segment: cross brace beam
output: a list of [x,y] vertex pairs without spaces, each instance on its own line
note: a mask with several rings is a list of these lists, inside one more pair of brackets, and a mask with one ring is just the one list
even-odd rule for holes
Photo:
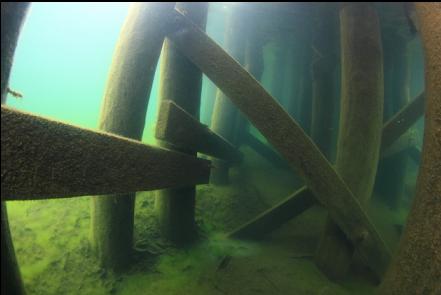
[[362,207],[343,181],[310,138],[303,131],[299,125],[256,80],[218,45],[180,13],[175,11],[174,20],[178,25],[179,30],[168,35],[169,39],[224,92],[278,151],[287,161],[291,167],[300,174],[315,197],[327,208],[330,215],[356,247],[366,262],[379,277],[383,275],[390,261],[390,252]]
[[236,162],[242,160],[242,154],[230,143],[225,139],[212,131],[205,125],[201,123],[171,100],[166,100],[161,103],[156,130],[155,137],[179,148],[188,149],[194,152],[198,152],[226,160]]
[[141,142],[101,132],[96,132],[21,112],[1,106],[1,200],[28,200],[121,193],[151,190],[207,183],[209,179],[209,161],[183,154],[143,144]]

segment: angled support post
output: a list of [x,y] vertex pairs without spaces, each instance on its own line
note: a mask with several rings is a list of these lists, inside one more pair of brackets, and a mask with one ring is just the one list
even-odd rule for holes
[[137,141],[105,133],[85,129],[17,111],[1,106],[1,154],[2,158],[1,169],[2,173],[1,192],[2,200],[30,200],[93,195],[115,194],[207,183],[209,178],[209,161],[185,154],[147,145]]
[[424,114],[425,104],[425,93],[423,92],[406,105],[398,112],[384,124],[383,129],[381,145],[381,151],[390,146],[394,142],[402,135]]
[[[384,83],[383,72],[383,55],[380,26],[378,14],[373,4],[369,3],[342,3],[340,9],[341,67],[341,95],[339,132],[337,145],[336,170],[363,206],[367,206],[373,191],[380,152],[383,117]],[[314,258],[316,265],[331,279],[341,279],[345,277],[351,263],[354,250],[354,243],[350,241],[331,217],[327,221]],[[372,257],[363,257],[368,260]]]
[[415,5],[424,49],[425,69],[426,101],[425,124],[422,160],[417,181],[417,190],[397,252],[380,288],[379,294],[389,295],[410,294],[441,294],[441,288],[440,279],[441,275],[441,233],[440,229],[441,219],[441,82],[441,3],[425,3],[417,2]]
[[[170,21],[174,7],[174,3],[132,3],[121,31],[119,39],[115,49],[102,104],[99,126],[100,130],[141,141],[149,98],[157,63],[166,33],[175,28]],[[131,260],[133,237],[134,207],[135,193],[93,198],[91,202],[91,244],[101,266],[118,271],[123,269],[129,265]]]
[[234,230],[226,236],[231,238],[252,239],[259,239],[264,235],[272,231],[276,228],[286,223],[294,218],[314,205],[316,201],[311,191],[307,187],[303,187],[280,202]]
[[158,117],[155,137],[158,139],[167,142],[168,145],[173,146],[178,149],[188,150],[192,152],[197,152],[233,162],[238,162],[242,159],[242,155],[240,151],[225,139],[210,130],[207,126],[201,123],[174,102],[165,99],[161,104]]
[[[229,233],[228,236],[238,238],[260,238],[266,234],[278,228],[293,218],[294,218],[303,212],[293,208],[290,218],[288,214],[283,218],[277,218],[274,216],[278,216],[278,212],[288,210],[282,207],[292,208],[290,207],[299,202],[300,206],[304,211],[310,208],[316,202],[308,202],[304,199],[314,197],[307,187],[304,187],[271,208],[260,214],[256,217]],[[285,166],[286,162],[281,159],[279,155],[273,151],[267,146],[249,134],[243,141],[270,161]],[[421,151],[415,146],[411,146],[405,149],[414,162],[419,163]],[[399,113],[411,113],[408,108],[415,110],[411,103],[404,107]],[[391,123],[388,122],[383,125],[382,137],[384,138],[387,131]],[[383,145],[383,148],[387,150],[397,142],[396,137],[394,136],[396,141],[388,141],[388,145]],[[408,125],[412,126],[419,117],[411,115],[414,121]],[[406,130],[400,128],[399,133],[391,133],[395,135],[400,134]],[[421,100],[422,96],[421,95],[414,99],[416,100]],[[302,204],[309,204],[309,206],[305,206]],[[384,157],[384,152],[380,155]],[[397,138],[400,141],[401,136]],[[421,112],[420,116],[424,114]]]
[[383,241],[359,202],[323,155],[301,128],[279,104],[265,90],[258,82],[219,46],[180,13],[175,11],[174,15],[176,22],[179,22],[179,30],[168,35],[175,45],[216,84],[247,117],[254,125],[282,155],[286,159],[290,166],[300,174],[317,199],[327,208],[332,218],[356,247],[369,265],[378,276],[382,277],[390,260],[390,253]]
[[[217,91],[212,115],[210,128],[217,134],[223,137],[234,144],[236,144],[235,139],[235,128],[237,128],[240,121],[237,108],[228,98],[226,94],[220,88]],[[243,4],[239,4],[234,10],[231,10],[227,16],[225,27],[225,45],[226,49],[239,63],[243,63],[246,43],[244,38],[245,22],[242,16],[243,8]],[[229,184],[229,169],[231,165],[228,161],[213,159],[213,168],[211,174],[211,184],[224,185]]]
[[[0,83],[1,104],[3,105],[6,101],[10,73],[12,67],[14,54],[21,29],[30,6],[30,2],[1,2],[1,43],[0,58],[1,62]],[[16,257],[9,226],[6,205],[2,198],[1,203],[1,290],[1,294],[25,295],[25,291]],[[5,159],[2,154],[2,164]],[[4,135],[2,131],[2,140]]]
[[[160,101],[171,100],[175,105],[198,121],[200,110],[202,79],[202,72],[192,63],[166,38],[163,46],[160,69],[160,76],[159,97]],[[195,219],[195,199],[196,189],[194,185],[184,187],[161,190],[156,193],[155,207],[162,236],[178,246],[183,246],[192,242],[196,239],[197,233]],[[176,4],[176,9],[181,11],[196,25],[203,30],[205,30],[208,6],[207,2],[181,2]],[[175,117],[169,116],[165,113],[160,113],[158,125],[165,127],[165,131],[178,136],[185,134],[180,131],[191,120],[176,108],[163,108],[160,112],[174,111]],[[161,142],[160,145],[167,148],[196,156],[196,152],[188,142],[176,137],[170,137],[168,142]],[[194,130],[188,129],[186,135]]]

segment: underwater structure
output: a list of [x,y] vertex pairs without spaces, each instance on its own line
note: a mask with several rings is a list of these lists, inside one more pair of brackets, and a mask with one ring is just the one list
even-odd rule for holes
[[[223,235],[222,239],[259,240],[317,205],[324,209],[324,221],[310,262],[328,281],[338,283],[348,277],[352,264],[359,264],[367,269],[375,292],[382,294],[441,294],[441,3],[398,3],[394,4],[352,3],[241,3],[226,15],[223,47],[208,36],[208,11],[213,3],[133,3],[122,27],[112,60],[102,102],[98,130],[85,129],[14,109],[6,105],[8,93],[14,95],[9,84],[15,49],[30,3],[2,2],[1,7],[1,158],[2,173],[1,196],[1,294],[26,294],[9,225],[6,203],[13,202],[90,196],[90,250],[99,269],[126,274],[134,263],[135,192],[154,191],[154,214],[159,235],[176,249],[190,249],[201,239],[197,218],[197,186],[204,184],[219,190],[231,184],[235,167],[242,165],[248,157],[242,146],[247,146],[275,167],[296,172],[292,180],[302,184],[296,190]],[[383,202],[396,209],[402,200],[409,157],[420,163],[413,201],[396,251],[392,252],[367,209],[377,189],[386,191]],[[410,65],[407,43],[413,38],[421,38],[423,48],[425,90],[413,99],[409,91]],[[151,145],[141,142],[157,67],[160,77],[155,135],[159,145]],[[203,74],[215,84],[210,125],[201,124]],[[406,137],[408,130],[424,115],[424,136],[421,150]],[[281,290],[267,278],[274,290],[274,294],[309,294],[293,290]],[[232,258],[226,254],[217,266],[215,273],[223,270]],[[381,19],[391,20],[384,27]],[[226,294],[252,294],[228,292],[217,291]],[[272,87],[264,87],[264,81]]]

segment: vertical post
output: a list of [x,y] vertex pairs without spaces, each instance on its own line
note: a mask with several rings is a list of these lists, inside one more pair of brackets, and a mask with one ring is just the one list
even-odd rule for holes
[[309,123],[307,122],[311,116],[311,74],[310,76],[312,30],[313,24],[313,7],[315,6],[309,3],[301,7],[299,7],[302,17],[298,16],[292,20],[293,36],[292,57],[288,65],[292,70],[292,76],[291,76],[287,86],[290,87],[287,100],[286,109],[289,114],[296,119],[306,132],[309,133]]
[[[246,12],[248,17],[245,20],[247,26],[246,28],[247,38],[244,53],[244,67],[257,81],[261,81],[264,68],[263,52],[263,48],[265,41],[261,31],[261,24],[258,18],[259,15],[255,9]],[[248,121],[241,112],[237,112],[236,126],[233,139],[233,143],[239,145],[244,139],[248,131],[249,123]]]
[[[124,24],[115,50],[103,101],[99,126],[101,130],[137,140],[141,139],[144,126],[147,107],[156,66],[165,35],[170,31],[169,18],[174,8],[174,3],[137,3],[131,5],[128,15]],[[100,263],[104,267],[119,270],[129,265],[132,247],[133,237],[134,205],[134,193],[122,195],[97,196],[92,199],[91,226],[91,243]]]
[[[381,140],[383,116],[383,63],[382,48],[378,15],[373,4],[365,3],[343,4],[340,13],[341,47],[342,76],[341,87],[342,95],[341,102],[339,136],[337,147],[336,169],[350,189],[362,204],[367,204],[372,192],[378,163]],[[332,279],[342,278],[347,272],[353,253],[353,246],[337,226],[328,218],[315,258],[316,263],[321,270]]]
[[22,280],[13,245],[9,226],[6,205],[5,201],[1,201],[1,294],[11,294],[18,295],[25,294],[25,292]]
[[[162,52],[162,59],[160,77],[160,100],[171,100],[196,118],[199,118],[202,80],[202,74],[200,70],[174,47],[175,46],[166,38]],[[172,242],[178,245],[182,245],[190,243],[196,237],[195,214],[195,185],[190,187],[167,189],[162,190],[157,193],[155,205],[158,216],[161,232],[163,236]],[[208,3],[204,2],[184,2],[176,4],[176,8],[204,30],[206,23]],[[171,145],[164,142],[161,146],[174,150],[178,150]],[[179,151],[185,152],[196,156],[196,153],[184,150]]]
[[[385,81],[385,93],[389,96],[385,96],[385,111],[387,119],[400,110],[405,105],[409,102],[409,85],[410,79],[409,64],[407,48],[407,40],[403,37],[393,32],[393,36],[388,40],[388,44],[385,48],[388,52],[387,59],[389,68],[384,71],[388,73],[389,79]],[[404,183],[406,174],[407,158],[404,153],[400,153],[390,158],[380,161],[379,172],[377,176],[377,182],[376,186],[388,205],[394,209],[398,208],[404,194]]]
[[[312,50],[311,49],[311,30],[312,22],[305,20],[305,31],[300,32],[299,43],[296,47],[299,51],[294,53],[298,60],[296,65],[300,69],[294,77],[295,81],[293,84],[294,88],[294,96],[288,100],[287,108],[289,113],[296,118],[300,125],[307,134],[310,134],[311,128],[312,102],[312,90],[311,67]],[[312,9],[305,10],[305,14],[312,16]]]
[[311,58],[310,53],[306,55],[306,60],[303,67],[304,72],[302,74],[298,91],[299,107],[300,114],[299,117],[299,123],[305,132],[309,135],[311,134],[312,109],[312,81],[310,67]]
[[[271,62],[268,66],[268,70],[270,73],[269,92],[280,104],[284,105],[284,97],[283,97],[285,70],[287,53],[287,49],[285,46],[285,41],[286,35],[281,33],[277,34],[279,35],[274,36],[269,44],[271,51]],[[277,26],[273,29],[277,30]],[[277,17],[274,14],[273,17]]]
[[[211,129],[216,133],[228,140],[233,142],[234,136],[234,131],[236,124],[238,114],[238,110],[223,92],[218,89],[214,106],[211,123]],[[225,46],[228,53],[240,63],[243,63],[245,47],[245,39],[243,34],[244,30],[244,26],[242,18],[243,9],[240,7],[234,7],[234,9],[229,11],[229,15],[227,17],[225,32]],[[229,180],[228,174],[230,164],[226,161],[214,158],[212,162],[213,164],[210,181],[213,184],[223,185],[228,184]]]
[[422,158],[417,184],[417,191],[397,253],[380,287],[380,294],[396,295],[401,294],[441,294],[440,280],[441,274],[441,233],[439,229],[441,222],[441,80],[441,3],[415,3],[424,50],[425,58],[426,103],[425,124]]
[[335,85],[334,72],[338,60],[337,53],[337,44],[335,44],[338,20],[337,13],[337,6],[327,4],[321,5],[317,8],[316,14],[317,20],[312,42],[313,54],[311,69],[312,77],[312,111],[311,136],[314,141],[328,160],[331,160],[332,142],[334,133],[332,129],[334,118],[335,101],[334,92]]
[[20,31],[26,15],[30,5],[30,2],[1,2],[1,52],[0,50],[1,58],[1,80],[0,84],[1,88],[1,104],[5,103],[7,94],[7,90],[12,63]]
[[[30,2],[1,2],[1,73],[1,104],[5,103],[6,99],[8,83],[13,61],[14,54],[21,28],[30,5]],[[12,241],[8,220],[6,205],[5,201],[1,201],[1,290],[1,294],[21,295],[26,293],[23,284]]]

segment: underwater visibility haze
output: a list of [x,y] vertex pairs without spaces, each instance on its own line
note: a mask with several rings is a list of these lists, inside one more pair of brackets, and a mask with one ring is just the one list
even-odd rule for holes
[[441,3],[303,3],[163,2],[55,3],[1,2],[2,180],[2,294],[211,294],[227,295],[240,294],[383,294],[441,294],[441,53]]

